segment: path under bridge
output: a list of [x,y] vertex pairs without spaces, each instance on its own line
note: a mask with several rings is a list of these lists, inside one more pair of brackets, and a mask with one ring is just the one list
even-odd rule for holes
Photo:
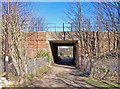
[[[84,50],[84,48],[81,48],[80,41],[80,39],[79,32],[75,31],[77,32],[30,32],[26,33],[27,37],[28,45],[28,57],[30,58],[34,58],[38,52],[42,50],[42,51],[46,51],[50,53],[51,54],[53,58],[55,63],[59,62],[58,61],[57,58],[58,60],[58,47],[61,46],[72,46],[73,48],[73,58],[75,63],[77,64],[77,63],[81,56],[81,50]],[[82,33],[84,34],[83,44],[85,47],[88,38],[88,34],[91,35],[91,38],[89,38],[89,42],[93,49],[94,50],[96,51],[98,47],[97,48],[98,40],[99,40],[99,42],[100,48],[99,46],[100,52],[105,52],[109,51],[109,47],[110,47],[110,50],[114,49],[114,45],[116,45],[117,41],[114,37],[114,33],[113,32],[109,32],[110,39],[109,37],[108,39],[108,33],[106,32],[86,32],[88,31]],[[102,39],[99,39],[98,38],[98,33],[101,37],[102,35]],[[110,40],[110,46],[107,45],[109,44],[108,40]],[[87,50],[90,51],[90,49]]]

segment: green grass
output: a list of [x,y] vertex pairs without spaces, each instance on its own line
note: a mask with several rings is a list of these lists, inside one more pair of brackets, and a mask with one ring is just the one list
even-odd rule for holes
[[38,58],[45,57],[49,60],[46,60],[49,62],[53,60],[52,57],[49,52],[43,51],[39,51],[36,56]]
[[82,78],[88,83],[94,86],[99,87],[103,87],[109,89],[118,88],[119,87],[120,89],[120,84],[117,84],[113,83],[103,80],[102,81],[94,79],[90,77],[87,78],[85,77]]
[[37,75],[40,76],[47,72],[49,70],[48,66],[43,66],[45,67],[40,68],[40,70],[39,70]]
[[44,66],[40,68],[37,72],[38,73],[33,73],[25,76],[24,80],[24,84],[21,86],[28,86],[31,82],[33,78],[39,76],[40,77],[49,70],[49,67],[48,66]]
[[108,81],[102,80],[102,82],[106,83],[115,87],[119,87],[120,89],[120,84],[113,83]]

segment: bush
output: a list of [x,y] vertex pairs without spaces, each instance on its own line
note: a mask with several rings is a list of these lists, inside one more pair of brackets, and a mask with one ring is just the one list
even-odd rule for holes
[[44,57],[48,57],[49,53],[44,51],[41,51],[37,53],[37,58]]
[[60,52],[60,56],[63,56],[65,54],[62,52]]
[[37,58],[44,57],[46,57],[48,60],[49,63],[52,59],[51,54],[50,56],[49,52],[43,51],[41,51],[37,53]]

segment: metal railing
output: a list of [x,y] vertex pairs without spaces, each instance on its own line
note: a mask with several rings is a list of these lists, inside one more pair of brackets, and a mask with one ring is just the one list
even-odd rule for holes
[[37,24],[27,25],[29,24],[25,25],[24,30],[27,32],[37,32],[41,31],[48,32],[70,32],[77,31],[78,27],[78,24],[74,23],[65,23],[59,24],[59,26],[53,23],[40,23],[42,24]]

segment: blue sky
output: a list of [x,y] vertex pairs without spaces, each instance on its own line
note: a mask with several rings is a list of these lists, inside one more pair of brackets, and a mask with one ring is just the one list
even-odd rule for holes
[[[61,28],[62,26],[62,24],[67,22],[65,21],[64,17],[67,16],[65,14],[65,10],[66,12],[69,6],[70,2],[31,2],[30,5],[30,7],[33,11],[33,16],[36,17],[40,16],[44,17],[45,22],[48,23],[55,23],[51,25],[48,26],[53,26],[54,27],[56,23],[56,27],[60,26]],[[81,6],[85,7],[87,7],[82,9],[85,14],[83,15],[87,17],[91,16],[90,11],[91,4],[87,2],[81,4],[83,5]],[[59,30],[61,30],[60,28]]]
[[[33,13],[35,17],[39,16],[43,16],[46,20],[48,23],[63,23],[64,22],[64,18],[65,14],[64,12],[68,10],[67,9],[69,6],[70,2],[32,2],[31,5],[34,13]],[[91,4],[87,2],[86,3],[82,3],[82,6],[86,7],[85,6],[87,7],[82,9],[84,10],[82,11],[87,12],[85,15],[85,16],[88,15],[86,16],[90,15],[89,10],[91,9],[89,9],[91,6]]]
[[64,22],[63,18],[65,15],[65,13],[64,13],[66,10],[68,6],[68,2],[33,2],[35,3],[31,3],[35,17],[39,16],[43,16],[45,20],[47,23],[51,23],[62,24]]
[[[55,24],[57,28],[58,26],[61,27],[62,27],[62,24],[65,23],[64,19],[65,13],[64,13],[68,7],[69,3],[70,2],[33,2],[35,3],[31,3],[32,9],[33,7],[33,13],[34,11],[33,16],[37,17],[38,16],[42,16],[45,20],[46,23],[54,23],[48,26],[52,27],[55,27]],[[58,29],[61,30],[60,28]]]

